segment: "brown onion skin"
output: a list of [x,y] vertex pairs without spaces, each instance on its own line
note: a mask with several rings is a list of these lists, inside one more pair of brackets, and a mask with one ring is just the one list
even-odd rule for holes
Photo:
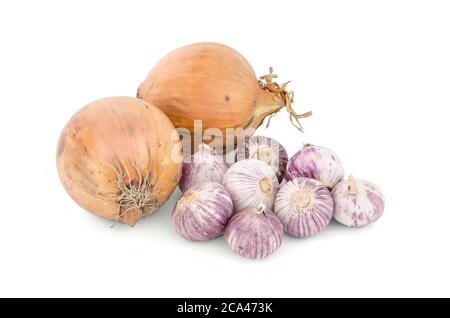
[[[96,101],[86,106],[74,115],[63,130],[58,143],[57,156],[57,167],[60,178],[69,195],[83,208],[101,217],[122,222],[132,226],[143,216],[150,214],[165,202],[173,192],[177,185],[181,172],[181,164],[171,159],[171,153],[175,147],[179,147],[179,141],[171,140],[174,127],[168,118],[157,108],[141,100],[129,97],[113,97]],[[128,170],[131,178],[125,176],[124,183],[128,188],[132,184],[139,185],[139,177],[137,167],[143,175],[148,175],[152,186],[146,188],[152,199],[152,205],[147,205],[143,208],[133,208],[126,212],[118,204],[118,196],[121,192],[118,181],[119,179],[114,169],[118,167],[119,160],[119,166],[122,171]]]
[[[263,90],[259,85],[254,71],[246,59],[234,49],[218,43],[196,43],[179,48],[166,55],[151,71],[148,76],[138,89],[137,97],[145,100],[160,108],[171,120],[176,128],[187,128],[192,135],[194,128],[194,120],[202,120],[203,131],[208,128],[219,128],[223,134],[223,145],[226,146],[225,128],[245,128],[250,135],[259,126],[265,117],[279,110],[281,106],[274,100],[275,94]],[[191,153],[195,150],[191,146]]]

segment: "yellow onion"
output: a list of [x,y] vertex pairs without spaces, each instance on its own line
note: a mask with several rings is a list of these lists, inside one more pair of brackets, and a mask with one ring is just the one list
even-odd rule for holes
[[[153,212],[167,200],[177,186],[181,171],[181,163],[176,161],[180,154],[180,144],[174,128],[169,119],[157,108],[144,101],[129,97],[114,97],[96,101],[86,106],[73,116],[64,129],[59,140],[57,152],[57,166],[60,178],[65,188],[72,198],[83,208],[101,217],[122,222],[133,226],[140,218]],[[178,150],[178,157],[174,155]]]
[[[137,96],[151,103],[162,110],[171,120],[175,127],[185,129],[192,141],[199,138],[194,133],[194,121],[201,120],[201,133],[210,128],[215,128],[220,132],[221,136],[214,135],[215,142],[220,141],[222,146],[232,143],[232,147],[227,149],[233,149],[237,139],[225,133],[227,128],[242,128],[245,135],[251,135],[266,117],[278,111],[285,106],[290,113],[290,120],[298,129],[303,130],[298,119],[311,114],[297,115],[292,108],[293,94],[286,90],[287,83],[280,85],[272,81],[276,77],[270,69],[270,74],[260,77],[260,82],[256,77],[254,70],[244,57],[235,50],[227,46],[216,43],[196,43],[179,48],[166,55],[151,71],[148,76],[138,89]],[[195,141],[208,143],[207,138]],[[197,149],[191,146],[191,152]]]

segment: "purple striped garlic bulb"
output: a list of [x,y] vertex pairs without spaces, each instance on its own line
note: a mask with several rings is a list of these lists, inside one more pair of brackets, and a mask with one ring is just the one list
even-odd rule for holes
[[319,181],[331,190],[338,183],[344,178],[344,171],[343,166],[338,156],[328,148],[310,145],[305,145],[304,148],[297,152],[288,162],[285,176],[286,182],[298,177],[306,177],[315,179]]
[[260,160],[252,159],[245,159],[232,165],[224,175],[223,183],[230,194],[233,201],[234,206],[237,211],[254,208],[263,203],[268,210],[272,210],[276,194],[279,189],[279,184],[275,173],[271,167]]
[[186,239],[200,241],[213,239],[223,234],[225,227],[233,212],[233,204],[228,192],[221,184],[213,182],[207,182],[200,184],[194,185],[180,198],[173,209],[172,218],[173,225],[177,232]]
[[229,166],[221,156],[217,154],[213,148],[206,144],[199,144],[199,150],[194,154],[184,159],[182,166],[182,175],[179,181],[179,185],[180,189],[183,193],[196,184],[206,182],[213,182],[222,183],[223,177]]
[[266,210],[264,205],[260,205],[255,208],[250,208],[239,212],[233,215],[228,224],[225,231],[225,238],[232,249],[239,255],[253,259],[266,257],[274,253],[281,245],[283,238],[283,227],[280,221],[274,213]]
[[274,211],[283,225],[284,229],[287,233],[296,237],[308,237],[323,231],[330,222],[333,216],[333,202],[331,193],[325,186],[315,179],[300,177],[292,180],[285,184],[278,193],[276,198]]
[[332,192],[332,194],[334,201],[334,218],[339,222],[350,227],[363,227],[377,221],[382,215],[384,211],[384,197],[378,186],[368,181],[356,179],[351,175],[348,180],[345,180],[336,185]]
[[288,160],[288,156],[284,147],[274,139],[262,136],[255,136],[251,137],[246,137],[244,143],[237,148],[236,159],[238,161],[250,158],[260,160],[272,167],[280,184],[283,180]]

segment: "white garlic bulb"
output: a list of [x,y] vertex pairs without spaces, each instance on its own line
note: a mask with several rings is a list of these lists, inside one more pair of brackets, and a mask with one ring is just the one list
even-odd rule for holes
[[273,207],[276,194],[279,190],[279,185],[276,174],[270,166],[259,160],[253,159],[245,159],[233,164],[224,175],[223,183],[225,187],[229,192],[233,201],[234,207],[238,211],[255,208],[263,203],[268,211],[273,211]]
[[345,180],[336,185],[332,192],[334,203],[334,217],[338,222],[351,227],[363,227],[376,221],[381,217],[384,211],[384,197],[378,186],[368,181],[356,179],[351,175],[348,180]]

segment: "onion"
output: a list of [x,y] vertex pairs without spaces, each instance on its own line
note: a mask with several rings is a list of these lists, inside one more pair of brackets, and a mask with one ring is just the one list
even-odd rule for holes
[[200,184],[194,185],[179,199],[173,211],[172,218],[172,222],[176,230],[180,235],[189,240],[209,240],[217,237],[223,234],[226,225],[233,212],[233,204],[228,192],[222,185],[214,182],[208,182]]
[[171,155],[174,150],[180,155],[179,138],[173,138],[175,128],[167,117],[157,108],[141,100],[128,97],[114,97],[96,101],[86,106],[73,116],[64,129],[59,140],[57,154],[57,166],[60,178],[65,188],[72,198],[84,209],[104,218],[123,222],[132,226],[142,217],[150,214],[163,204],[173,192],[178,182],[181,171],[181,164],[174,161]]
[[271,211],[266,211],[264,205],[260,205],[256,208],[247,209],[234,214],[226,227],[225,234],[226,239],[231,248],[239,255],[255,259],[266,257],[274,253],[281,245],[283,238],[283,227],[279,219]]
[[376,221],[381,217],[384,211],[384,197],[378,186],[368,181],[355,179],[352,175],[349,179],[341,182],[333,189],[332,193],[334,201],[334,218],[339,222],[347,226],[354,227],[363,227]]
[[254,136],[249,138],[247,137],[242,145],[237,148],[236,159],[238,161],[250,158],[261,160],[272,167],[280,183],[282,182],[288,160],[288,156],[284,147],[279,143],[273,139],[262,136]]
[[298,237],[307,237],[323,231],[329,223],[333,215],[333,201],[330,191],[318,181],[314,179],[299,177],[285,184],[278,193],[276,199],[274,212],[280,219],[284,227],[284,230],[291,235]]
[[334,152],[327,148],[323,147],[309,145],[305,145],[304,148],[297,152],[289,161],[287,165],[285,177],[286,182],[298,177],[304,177],[313,178],[319,181],[331,190],[339,182],[344,178],[344,171],[343,166],[338,156]]
[[247,159],[238,162],[231,166],[224,175],[223,184],[229,192],[236,210],[252,209],[263,203],[268,210],[272,210],[276,194],[279,189],[279,184],[275,174],[271,167],[261,161],[254,159]]
[[217,155],[214,149],[204,143],[199,146],[199,151],[185,159],[182,165],[182,176],[179,182],[179,187],[183,193],[193,185],[204,182],[215,182],[222,183],[223,177],[225,173],[228,169],[228,165],[221,156]]
[[236,141],[233,135],[227,137],[226,128],[243,128],[250,136],[261,123],[265,117],[275,113],[285,106],[290,114],[290,120],[298,129],[303,130],[298,119],[312,114],[297,115],[291,106],[294,95],[286,90],[287,83],[280,85],[272,81],[276,76],[271,71],[269,75],[262,76],[259,83],[252,67],[244,57],[232,48],[218,43],[196,43],[179,48],[166,55],[151,71],[145,80],[140,86],[137,92],[138,97],[150,102],[161,109],[172,121],[176,128],[184,128],[185,137],[194,137],[194,121],[201,120],[201,133],[211,128],[217,129],[221,136],[216,136],[215,142],[220,142],[220,146],[230,145],[229,150],[233,149]]

